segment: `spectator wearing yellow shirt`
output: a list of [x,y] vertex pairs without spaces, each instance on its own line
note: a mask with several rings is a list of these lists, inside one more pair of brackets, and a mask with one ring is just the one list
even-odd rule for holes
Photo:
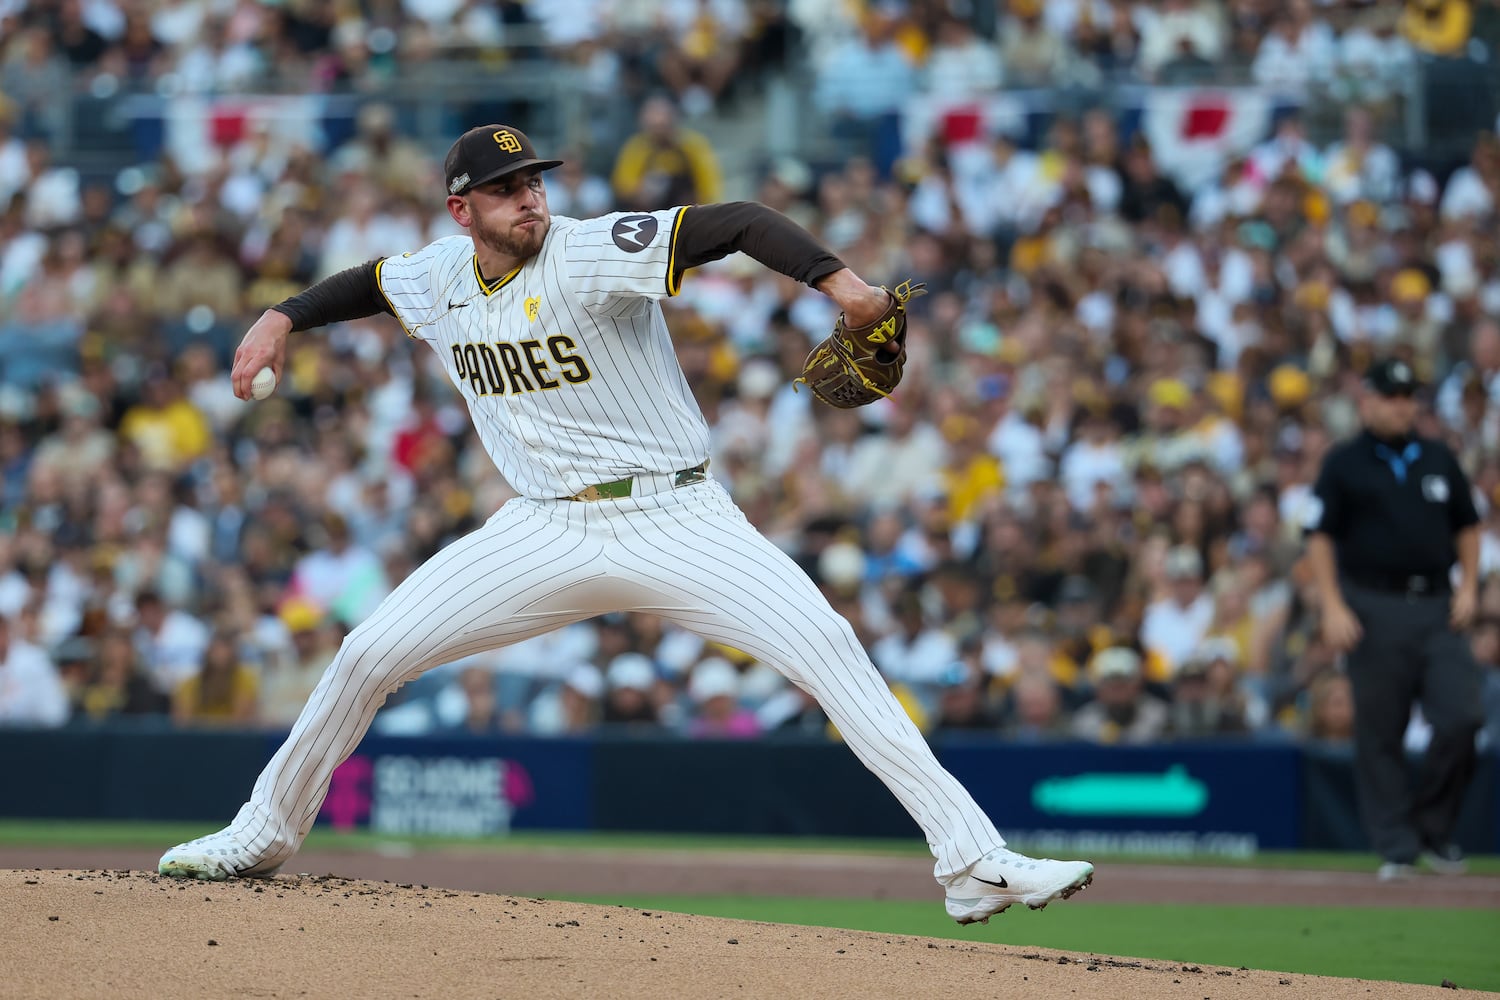
[[681,205],[713,203],[720,199],[722,184],[721,171],[708,140],[698,132],[679,126],[675,107],[667,97],[653,97],[645,102],[639,116],[640,130],[626,141],[616,159],[611,182],[622,210],[650,211]]
[[99,721],[122,715],[150,715],[165,714],[169,706],[168,698],[156,690],[146,673],[139,654],[128,631],[121,629],[110,629],[97,639],[91,676],[78,697],[78,707],[82,715],[91,720]]
[[146,380],[141,401],[127,410],[121,419],[119,435],[138,449],[145,464],[152,469],[176,471],[207,453],[212,439],[211,428],[205,416],[183,396],[179,385],[164,372],[155,372]]
[[215,633],[205,651],[200,672],[178,686],[172,699],[172,718],[176,725],[249,725],[257,720],[259,681],[255,671],[239,660],[235,634],[222,630]]
[[950,519],[955,522],[969,521],[979,513],[986,502],[1001,495],[1006,481],[1000,462],[986,450],[983,429],[974,418],[954,414],[943,422],[942,432],[949,446],[949,457],[942,470],[942,480],[948,500]]
[[1232,571],[1217,574],[1212,589],[1214,600],[1214,615],[1205,637],[1228,643],[1233,652],[1233,662],[1237,665],[1247,662],[1251,652],[1256,622],[1250,610],[1250,594],[1241,575]]

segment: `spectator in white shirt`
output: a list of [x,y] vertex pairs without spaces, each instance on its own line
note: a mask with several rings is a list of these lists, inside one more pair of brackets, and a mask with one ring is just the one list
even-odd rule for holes
[[954,160],[956,195],[971,231],[980,235],[992,235],[998,231],[1022,230],[1033,231],[1057,199],[1058,188],[1057,179],[1048,175],[1042,168],[1040,159],[1035,153],[1019,148],[1012,137],[998,132],[992,139],[988,149]]
[[938,99],[957,102],[971,99],[999,90],[1003,76],[1003,68],[998,49],[993,44],[978,36],[967,22],[957,17],[949,15],[943,17],[939,25],[934,46],[929,54],[923,74],[925,91]]
[[921,413],[916,407],[891,401],[883,404],[888,410],[889,419],[883,433],[865,436],[856,446],[850,458],[847,488],[849,495],[861,497],[873,507],[886,507],[907,502],[915,495],[937,483],[946,455],[946,446],[940,432],[929,423],[920,419]]
[[66,690],[52,661],[43,650],[16,637],[8,617],[0,615],[0,725],[31,726],[59,726],[67,721],[70,711]]
[[402,247],[421,244],[421,228],[410,218],[379,212],[380,197],[375,187],[361,183],[350,193],[342,216],[330,226],[323,244],[319,270],[320,275],[327,276],[377,257],[400,253]]
[[1174,672],[1206,637],[1214,615],[1214,602],[1203,586],[1203,566],[1201,556],[1195,548],[1179,545],[1167,552],[1163,567],[1168,587],[1167,595],[1151,603],[1146,610],[1141,629],[1141,644],[1149,653],[1158,657],[1170,672]]
[[1292,92],[1303,92],[1310,84],[1326,80],[1331,74],[1335,61],[1334,35],[1326,23],[1314,20],[1308,0],[1291,0],[1285,11],[1273,24],[1272,29],[1263,39],[1251,68],[1252,77],[1259,84]]
[[68,167],[56,167],[52,165],[50,146],[46,139],[33,139],[26,146],[27,167],[30,178],[27,196],[26,223],[33,228],[46,229],[68,225],[79,220],[82,209],[78,171]]
[[1110,25],[1114,13],[1108,0],[1050,0],[1043,7],[1043,20],[1048,30],[1057,36],[1070,41],[1075,41],[1081,24],[1088,24],[1095,27]]
[[895,631],[876,642],[871,651],[872,659],[888,682],[907,684],[922,688],[938,684],[959,657],[958,646],[946,632],[926,623],[921,598],[917,592],[907,589],[896,600],[897,627]]
[[1256,180],[1263,185],[1270,185],[1291,167],[1304,179],[1316,183],[1322,175],[1321,156],[1316,146],[1307,139],[1303,122],[1299,114],[1292,111],[1283,114],[1277,123],[1275,133],[1270,139],[1254,148],[1250,155],[1250,161]]
[[1226,218],[1232,216],[1248,217],[1255,215],[1261,202],[1263,189],[1251,169],[1247,159],[1239,155],[1226,158],[1224,168],[1216,179],[1200,186],[1194,191],[1189,220],[1192,230],[1200,233],[1216,228]]
[[610,5],[603,0],[549,0],[545,3],[527,4],[528,12],[540,23],[544,36],[549,44],[564,49],[569,49],[599,38],[605,29],[607,23],[604,16]]
[[207,5],[197,0],[158,0],[149,17],[152,36],[166,47],[182,47],[196,40],[203,26]]
[[1330,145],[1323,159],[1323,178],[1325,187],[1338,202],[1346,204],[1359,199],[1367,199],[1383,205],[1395,198],[1400,180],[1400,165],[1397,156],[1389,147],[1375,139],[1373,120],[1367,109],[1355,106],[1346,110],[1344,138]]
[[352,544],[347,523],[342,516],[330,513],[322,521],[324,544],[297,562],[290,586],[293,592],[332,614],[336,619],[351,627],[364,619],[390,591],[381,561],[375,553]]
[[1494,134],[1482,134],[1477,141],[1470,164],[1455,171],[1444,188],[1440,204],[1440,214],[1444,220],[1487,217],[1496,211],[1496,196],[1500,191],[1500,142]]
[[142,658],[145,671],[158,692],[170,695],[186,680],[197,674],[211,635],[209,628],[193,616],[179,609],[170,609],[160,594],[152,590],[143,590],[136,597],[137,625],[136,644]]
[[1014,388],[1010,377],[1002,373],[981,378],[977,388],[984,419],[990,429],[987,438],[987,450],[1001,460],[1008,493],[1015,495],[1023,493],[1031,483],[1049,477],[1052,471],[1052,463],[1047,451],[1045,437],[1040,427],[1014,406]]
[[1077,511],[1089,511],[1095,503],[1097,485],[1107,484],[1116,495],[1126,487],[1129,478],[1123,449],[1118,438],[1118,429],[1105,410],[1091,410],[1085,415],[1080,431],[1080,436],[1063,454],[1058,473],[1071,506]]
[[1396,31],[1402,12],[1398,4],[1373,4],[1356,22],[1343,30],[1337,39],[1337,68],[1340,90],[1353,100],[1377,103],[1385,101],[1394,93],[1405,91],[1413,78],[1415,57],[1411,44]]
[[215,18],[208,21],[202,32],[180,47],[176,60],[176,75],[188,93],[234,93],[247,90],[265,68],[265,62],[259,51],[248,43],[230,43],[228,36],[228,21]]
[[862,33],[838,46],[817,75],[813,99],[820,110],[839,119],[866,124],[901,110],[915,88],[916,76],[914,68],[894,38],[896,23],[887,13],[872,10],[865,18]]
[[[951,237],[959,232],[965,220],[963,208],[958,199],[958,191],[952,169],[945,151],[937,147],[930,151],[920,177],[907,200],[908,216],[917,228],[940,237]],[[936,147],[941,144],[934,138],[929,146]]]
[[1138,7],[1136,17],[1141,34],[1141,43],[1138,55],[1138,69],[1147,79],[1155,79],[1164,67],[1187,54],[1198,60],[1216,62],[1223,51],[1226,38],[1225,27],[1217,5],[1197,0],[1164,0],[1156,9],[1143,4]]
[[1471,382],[1479,383],[1490,402],[1492,408],[1500,404],[1500,322],[1486,317],[1473,327],[1468,344],[1469,358],[1458,363],[1439,386],[1434,403],[1434,411],[1455,431],[1462,431],[1465,426],[1462,399],[1465,388]]

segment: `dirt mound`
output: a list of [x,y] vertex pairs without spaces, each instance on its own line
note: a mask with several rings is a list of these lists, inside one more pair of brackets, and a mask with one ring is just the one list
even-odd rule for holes
[[[1359,981],[1042,951],[1026,948],[721,919],[327,876],[291,876],[217,884],[175,881],[133,871],[0,871],[0,977],[8,997],[22,998],[371,997],[875,997],[1019,995],[1101,998],[1161,997],[1369,999],[1373,984]],[[1432,987],[1381,983],[1374,994],[1386,998],[1463,996]]]

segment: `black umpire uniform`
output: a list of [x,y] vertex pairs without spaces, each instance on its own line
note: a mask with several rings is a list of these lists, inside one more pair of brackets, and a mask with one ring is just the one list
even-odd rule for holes
[[[1413,436],[1416,382],[1409,364],[1389,358],[1374,365],[1367,374],[1361,408],[1364,431],[1330,451],[1320,472],[1309,522],[1309,557],[1323,599],[1324,631],[1334,645],[1344,649],[1355,702],[1356,781],[1362,819],[1372,846],[1382,857],[1381,878],[1403,877],[1420,856],[1438,871],[1457,871],[1463,857],[1451,840],[1458,812],[1477,763],[1475,736],[1481,724],[1480,673],[1463,632],[1476,604],[1479,534],[1470,484],[1452,451],[1440,441]],[[1415,701],[1433,730],[1417,789],[1410,788],[1402,739]],[[1449,579],[1455,563],[1461,564],[1461,582],[1456,593]]]

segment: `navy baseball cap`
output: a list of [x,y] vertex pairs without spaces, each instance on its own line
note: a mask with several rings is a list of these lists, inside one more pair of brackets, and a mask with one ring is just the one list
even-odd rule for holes
[[539,167],[544,170],[561,165],[563,161],[539,159],[532,143],[522,131],[512,126],[493,124],[473,128],[463,134],[451,147],[445,159],[445,181],[448,195],[459,195],[476,186],[524,168]]
[[1389,397],[1414,395],[1418,387],[1415,373],[1409,363],[1395,358],[1387,358],[1373,364],[1366,372],[1365,381],[1368,386],[1380,395]]

